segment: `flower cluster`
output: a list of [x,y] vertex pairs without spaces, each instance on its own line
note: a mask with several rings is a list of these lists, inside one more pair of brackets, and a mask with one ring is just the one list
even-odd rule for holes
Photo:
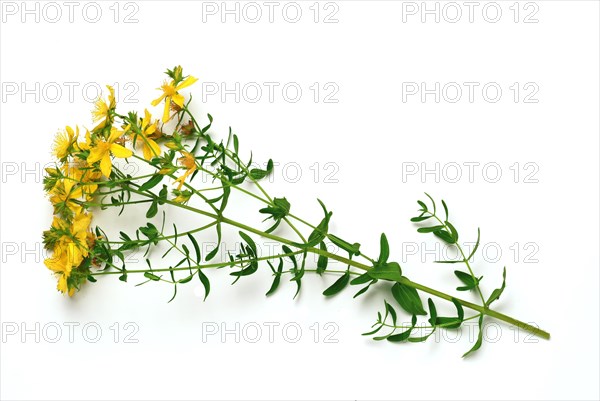
[[[115,178],[114,158],[128,159],[135,156],[135,150],[141,150],[143,159],[148,161],[160,157],[161,149],[157,141],[163,140],[169,148],[180,151],[184,167],[176,166],[166,159],[161,174],[172,174],[182,167],[186,172],[177,180],[178,190],[174,191],[176,201],[185,200],[180,190],[185,180],[195,168],[195,160],[179,143],[178,138],[186,133],[186,126],[178,123],[172,135],[164,135],[160,120],[153,120],[150,112],[146,108],[142,119],[134,112],[124,115],[117,114],[114,88],[108,86],[108,99],[100,98],[96,101],[92,116],[94,128],[86,130],[83,136],[78,127],[67,127],[56,135],[52,151],[56,163],[55,167],[47,168],[44,180],[44,188],[53,207],[54,215],[51,227],[43,233],[44,246],[52,255],[43,262],[58,278],[57,290],[72,296],[85,281],[94,279],[90,276],[90,268],[97,266],[95,244],[102,238],[100,230],[92,230],[91,225],[94,196],[103,194],[102,188]],[[184,97],[178,91],[195,83],[196,77],[183,77],[182,68],[178,66],[166,72],[170,79],[161,85],[162,95],[151,103],[154,107],[164,100],[165,105],[162,120],[164,124],[172,118],[171,112],[179,113],[184,106]]]

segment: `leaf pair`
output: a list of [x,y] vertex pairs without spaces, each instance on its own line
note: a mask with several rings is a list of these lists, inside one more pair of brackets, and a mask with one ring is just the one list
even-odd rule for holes
[[269,229],[265,230],[266,233],[270,233],[274,231],[280,224],[282,219],[286,217],[289,214],[291,206],[285,197],[283,198],[274,198],[271,206],[266,207],[259,210],[260,213],[270,215],[264,220],[272,219],[276,222]]

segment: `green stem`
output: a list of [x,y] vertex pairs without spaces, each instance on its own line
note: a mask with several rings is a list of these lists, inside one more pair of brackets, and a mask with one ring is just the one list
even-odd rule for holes
[[[160,240],[165,239],[169,239],[178,237],[199,232],[209,228],[217,224],[218,222],[214,221],[201,227],[191,230],[179,233],[176,236],[175,234],[167,236],[161,236]],[[110,244],[121,244],[134,242],[135,243],[145,243],[149,240],[143,240],[121,241],[112,241],[96,240],[99,242]]]
[[[297,243],[279,236],[256,229],[240,222],[199,209],[193,207],[168,200],[164,203],[166,203],[218,220],[224,223],[269,239],[291,246],[302,249],[299,253],[305,251],[320,255],[366,271],[370,270],[372,267],[356,261],[313,247],[306,247],[302,244]],[[404,277],[397,281],[405,285],[446,300],[452,302],[453,298],[463,306],[497,319],[516,326],[544,339],[550,339],[549,333],[531,325],[479,305],[463,300],[414,282]],[[142,192],[131,188],[131,191],[143,195],[148,195]],[[268,260],[274,257],[267,257]]]
[[[450,322],[441,324],[434,326],[415,326],[413,327],[412,325],[408,326],[399,326],[387,324],[379,321],[374,325],[379,324],[383,326],[392,328],[397,329],[408,329],[412,328],[417,329],[429,329],[442,328],[447,326],[451,326],[456,324],[456,322]],[[463,318],[463,322],[466,321],[472,320],[480,317],[481,314],[477,314],[464,319]]]
[[[237,265],[254,261],[258,262],[283,257],[287,257],[301,254],[305,251],[296,251],[292,252],[249,259],[243,259],[227,262],[223,262],[207,264],[201,264],[183,267],[172,268],[174,267],[166,268],[135,270],[127,270],[127,273],[165,272],[174,271],[181,271],[185,270],[187,271],[197,269],[219,268]],[[100,272],[92,273],[90,274],[96,276],[105,275],[109,275],[122,273],[122,271],[102,271]],[[105,260],[101,261],[105,263]]]
[[[485,305],[486,302],[480,287],[479,285],[479,281],[475,275],[465,254],[464,253],[462,248],[458,242],[454,243],[457,247],[463,258],[463,261],[466,265],[472,278],[474,279],[475,287],[482,302]],[[444,226],[447,231],[450,232],[448,227],[435,213],[427,212],[428,213],[437,220],[440,224]]]

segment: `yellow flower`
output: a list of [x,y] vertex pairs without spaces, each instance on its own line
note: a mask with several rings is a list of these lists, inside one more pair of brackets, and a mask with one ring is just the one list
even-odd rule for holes
[[73,296],[75,292],[75,288],[68,289],[68,285],[67,280],[68,277],[63,274],[59,275],[59,280],[57,285],[57,289],[63,293],[67,293],[68,291],[68,295],[71,297]]
[[50,200],[54,207],[59,210],[62,208],[66,207],[74,213],[79,213],[81,210],[81,206],[76,202],[82,195],[82,191],[80,186],[76,186],[77,180],[73,177],[67,177],[59,180],[50,192]]
[[173,200],[173,202],[182,203],[186,203],[191,197],[193,193],[191,191],[185,190],[183,191],[177,191],[177,198],[176,196]]
[[79,129],[80,128],[76,127],[77,132],[75,133],[71,127],[67,126],[64,132],[60,132],[56,135],[53,146],[52,153],[60,160],[64,160],[70,153],[71,147],[76,143],[79,133]]
[[75,292],[75,288],[68,289],[68,280],[73,269],[80,265],[83,260],[89,253],[88,242],[89,234],[88,230],[91,223],[92,215],[84,213],[77,213],[70,224],[65,220],[55,217],[52,225],[54,229],[60,230],[62,235],[54,247],[52,257],[46,259],[44,262],[47,267],[59,276],[57,289],[72,296]]
[[186,151],[181,151],[183,157],[179,158],[179,162],[182,166],[186,168],[187,171],[181,176],[174,181],[179,183],[177,190],[180,190],[184,183],[187,177],[193,173],[197,168],[195,156],[190,153]]
[[59,221],[58,223],[66,233],[66,234],[62,236],[56,246],[61,248],[67,254],[68,260],[72,266],[78,266],[88,254],[88,247],[87,243],[88,233],[88,229],[91,223],[92,216],[91,213],[80,213],[75,216],[70,224],[64,221]]
[[144,117],[142,121],[142,132],[137,135],[136,144],[142,145],[143,155],[146,160],[150,160],[155,157],[157,157],[161,154],[161,150],[158,144],[154,140],[150,138],[152,134],[156,131],[156,124],[151,122],[151,115],[146,108]]
[[94,109],[92,112],[92,118],[94,122],[100,122],[94,129],[94,131],[101,128],[104,128],[107,122],[110,121],[110,111],[115,109],[116,105],[114,87],[107,85],[109,91],[108,102],[105,101],[101,96],[96,100]]
[[68,293],[69,296],[72,296],[75,292],[75,288],[69,289],[68,286],[68,279],[71,273],[73,267],[68,258],[68,254],[59,247],[54,250],[53,256],[44,260],[45,265],[51,270],[58,276],[57,290],[63,293]]
[[78,149],[83,151],[88,150],[90,149],[92,142],[91,135],[90,131],[86,129],[86,133],[85,140],[84,142],[78,142],[76,145]]
[[100,170],[104,176],[109,177],[112,170],[112,162],[110,156],[111,154],[116,157],[121,158],[128,158],[134,153],[130,150],[114,142],[121,137],[124,132],[112,127],[110,136],[107,141],[100,140],[96,143],[90,146],[90,153],[86,161],[90,164],[100,161]]
[[89,200],[98,188],[98,183],[103,175],[100,171],[96,171],[86,161],[77,161],[79,162],[65,164],[61,168],[65,175],[80,183],[80,187],[81,191]]
[[183,95],[179,94],[178,91],[187,87],[191,85],[197,81],[197,78],[191,77],[193,76],[189,76],[180,83],[176,85],[173,79],[169,84],[166,80],[162,86],[158,89],[163,91],[163,94],[158,98],[152,101],[152,105],[157,106],[165,98],[165,104],[162,121],[166,123],[170,118],[170,110],[171,102],[175,103],[177,106],[182,107],[184,106],[184,99]]

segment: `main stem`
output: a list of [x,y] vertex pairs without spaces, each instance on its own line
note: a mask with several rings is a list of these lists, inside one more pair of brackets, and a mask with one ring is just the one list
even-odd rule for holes
[[[166,199],[165,203],[198,213],[221,222],[255,234],[264,238],[268,238],[286,245],[301,249],[314,254],[321,255],[365,271],[369,271],[372,267],[330,252],[313,247],[307,247],[304,245],[270,233],[265,232],[237,221],[180,203],[174,202]],[[549,339],[551,334],[534,326],[501,313],[490,309],[450,295],[431,288],[403,277],[397,281],[402,284],[424,292],[442,299],[449,301],[455,300],[465,307],[513,325],[544,339]],[[132,192],[147,196],[149,194],[130,188]]]

